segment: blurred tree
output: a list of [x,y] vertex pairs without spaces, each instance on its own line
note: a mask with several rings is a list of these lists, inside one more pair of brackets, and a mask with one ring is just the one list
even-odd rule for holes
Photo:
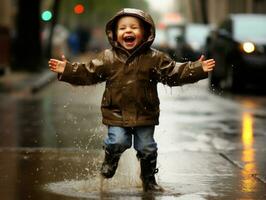
[[205,0],[200,0],[201,7],[202,21],[204,24],[208,24],[208,16],[207,9],[208,11],[207,5],[207,1]]
[[40,31],[40,0],[18,0],[17,2],[18,10],[15,23],[15,31],[13,40],[12,51],[11,69],[16,70],[36,71],[40,69],[42,63],[42,59]]

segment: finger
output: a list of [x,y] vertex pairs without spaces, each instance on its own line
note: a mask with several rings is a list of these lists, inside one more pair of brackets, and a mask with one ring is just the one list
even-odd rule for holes
[[48,62],[49,66],[53,66],[54,67],[58,65],[58,62]]
[[48,65],[51,66],[55,66],[56,64],[57,63],[49,62]]
[[55,62],[59,60],[56,59],[50,59],[49,62]]
[[211,62],[207,62],[205,63],[209,66],[210,65],[215,65],[215,61],[209,61]]
[[204,62],[210,63],[208,62],[215,62],[215,60],[213,59],[209,59]]
[[199,58],[199,61],[204,61],[205,60],[205,56],[204,55],[200,55],[202,56]]
[[62,59],[62,61],[66,61],[65,55],[63,53],[61,57]]
[[49,67],[56,67],[57,64],[53,63],[49,63]]
[[56,72],[56,70],[52,68],[50,68],[51,71]]
[[54,68],[53,67],[49,67],[50,70],[53,71],[54,71]]
[[210,69],[213,69],[215,65],[210,65],[206,68]]
[[54,59],[50,59],[49,62],[58,62],[60,60]]
[[204,70],[208,71],[206,72],[213,71],[213,68],[207,68]]
[[210,62],[212,63],[206,63],[206,66],[209,66],[207,67],[211,66],[215,66],[215,62]]
[[53,67],[50,67],[51,72],[52,71],[55,71],[57,69]]
[[54,66],[58,65],[59,62],[56,60],[51,60],[47,63],[49,63],[49,65],[53,65]]

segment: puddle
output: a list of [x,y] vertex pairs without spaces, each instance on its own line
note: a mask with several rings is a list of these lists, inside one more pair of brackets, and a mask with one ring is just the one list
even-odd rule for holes
[[74,181],[76,180],[57,182],[44,185],[44,189],[50,192],[66,196],[80,198],[97,198],[103,196],[101,195],[108,196],[141,196],[142,194],[142,189],[140,186],[134,185],[130,186],[126,185],[123,182],[123,185],[116,180],[115,179],[110,181],[106,180],[101,181],[101,178],[93,178],[95,179],[85,180],[80,180]]
[[[181,199],[187,199],[194,200],[191,198],[187,198],[185,197],[191,195],[184,195],[184,198],[183,198],[180,193],[174,191],[169,188],[165,188],[165,192],[155,193],[142,193],[142,187],[137,183],[130,183],[131,185],[124,184],[124,182],[119,182],[119,180],[103,180],[102,181],[100,177],[96,177],[96,178],[88,180],[80,180],[74,181],[76,180],[57,182],[51,183],[45,185],[43,189],[49,192],[64,196],[75,198],[103,199],[156,199],[178,199],[181,197]],[[200,198],[194,198],[196,200]],[[204,199],[203,197],[199,200]]]

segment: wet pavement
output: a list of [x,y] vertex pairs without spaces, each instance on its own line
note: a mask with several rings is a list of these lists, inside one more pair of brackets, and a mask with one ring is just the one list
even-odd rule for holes
[[196,84],[171,89],[160,85],[161,115],[160,124],[156,129],[155,137],[159,148],[158,164],[159,170],[158,181],[165,189],[165,193],[149,194],[142,193],[139,175],[139,165],[133,149],[126,151],[122,156],[117,173],[112,180],[102,180],[99,175],[99,168],[103,159],[102,142],[107,130],[101,122],[100,103],[104,85],[85,87],[77,87],[56,81],[36,94],[30,94],[25,92],[1,93],[0,118],[0,198],[5,200],[24,199],[55,199],[59,200],[92,199],[141,199],[222,200],[234,199],[239,200],[261,200],[266,199],[266,159],[265,155],[266,147],[266,103],[265,96],[239,95],[232,95],[221,93],[214,93],[207,90],[207,81],[202,81]]

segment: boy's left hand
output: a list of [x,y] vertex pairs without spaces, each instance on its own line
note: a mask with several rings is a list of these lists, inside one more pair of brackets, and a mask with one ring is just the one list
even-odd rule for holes
[[203,56],[202,54],[198,61],[202,62],[202,67],[204,72],[209,72],[213,70],[215,66],[215,61],[216,60],[212,59],[205,60],[204,54]]

